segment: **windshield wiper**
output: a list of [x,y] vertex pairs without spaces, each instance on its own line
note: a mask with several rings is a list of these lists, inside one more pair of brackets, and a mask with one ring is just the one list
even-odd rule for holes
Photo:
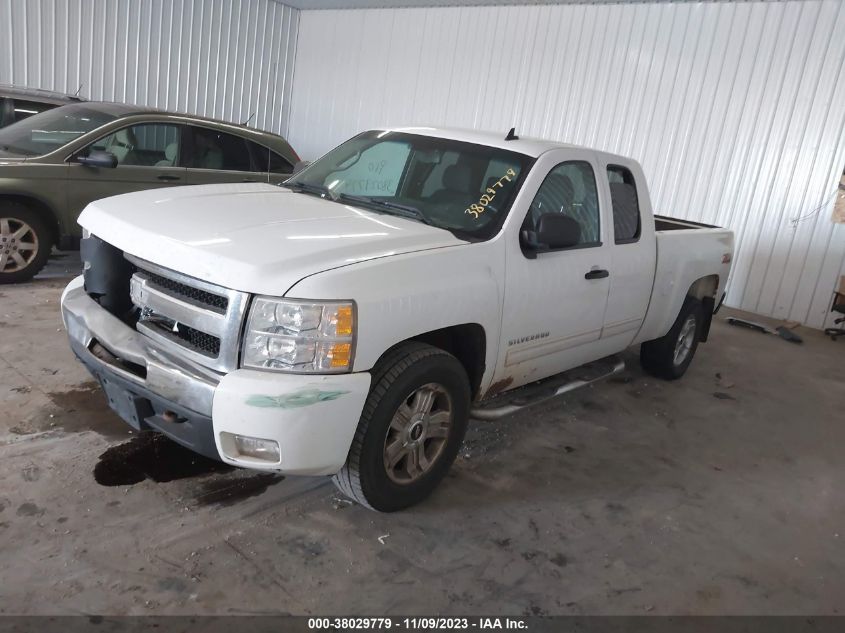
[[338,194],[333,192],[328,187],[297,181],[280,183],[280,186],[288,188],[296,192],[305,192],[319,195],[327,200],[349,202],[376,207],[385,210],[398,211],[397,215],[418,220],[428,225],[433,225],[432,221],[419,209],[412,206],[365,196],[360,196],[343,193]]
[[315,185],[298,181],[293,182],[285,182],[280,184],[280,186],[288,188],[296,192],[306,192],[320,195],[323,197],[331,197],[331,193],[327,187],[318,185]]
[[403,217],[416,219],[428,225],[433,225],[432,221],[419,209],[413,206],[365,196],[359,196],[343,193],[338,196],[340,200],[351,202],[356,202],[362,204],[367,204],[385,209],[400,211],[399,215]]

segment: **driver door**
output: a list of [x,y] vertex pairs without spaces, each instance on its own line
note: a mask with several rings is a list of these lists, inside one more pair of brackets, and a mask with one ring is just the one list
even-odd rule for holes
[[101,168],[88,166],[69,160],[67,174],[67,192],[68,208],[78,214],[91,202],[110,196],[153,188],[187,184],[186,168],[177,166],[181,149],[184,126],[167,123],[142,123],[122,128],[96,141],[76,154],[85,155],[93,150],[107,151],[115,155],[119,161],[116,168]]
[[506,278],[500,353],[495,381],[507,381],[505,387],[511,388],[553,375],[605,355],[595,348],[601,334],[604,314],[608,299],[610,254],[603,224],[598,192],[597,164],[591,154],[587,159],[582,151],[558,150],[544,154],[535,166],[532,176],[538,179],[526,184],[526,194],[531,186],[537,187],[528,208],[518,220],[521,231],[534,231],[542,214],[564,214],[577,221],[580,228],[578,243],[565,248],[537,251],[526,248],[514,230],[508,231]]

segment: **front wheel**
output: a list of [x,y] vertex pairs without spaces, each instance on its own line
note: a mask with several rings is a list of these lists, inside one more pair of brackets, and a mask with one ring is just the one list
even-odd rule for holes
[[0,206],[0,284],[18,283],[29,280],[42,269],[46,263],[52,247],[49,233],[46,226],[40,217],[30,209],[16,202],[2,202]]
[[641,345],[640,356],[641,364],[645,370],[654,375],[665,379],[672,380],[680,378],[686,371],[690,364],[697,349],[704,318],[704,313],[702,304],[697,298],[687,296],[683,304],[681,310],[674,324],[667,334],[661,338],[646,342]]
[[440,349],[418,343],[409,343],[400,346],[389,352],[373,371],[373,383],[364,407],[346,463],[332,481],[346,496],[371,509],[386,512],[400,510],[422,501],[438,486],[456,457],[465,434],[469,412],[470,388],[464,368],[455,357]]

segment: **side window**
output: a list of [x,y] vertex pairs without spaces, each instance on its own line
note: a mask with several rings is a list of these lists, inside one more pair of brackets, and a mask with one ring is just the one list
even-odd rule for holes
[[177,125],[158,123],[148,123],[126,127],[98,140],[88,147],[88,151],[95,150],[107,151],[115,155],[118,160],[118,165],[131,166],[155,166],[162,167],[178,165],[181,147],[181,128]]
[[10,124],[14,122],[14,119],[12,117],[12,100],[0,97],[0,128]]
[[611,196],[613,214],[615,243],[620,244],[635,242],[639,239],[641,230],[641,221],[635,181],[632,173],[627,168],[616,165],[608,165],[607,172]]
[[252,141],[248,141],[253,157],[253,161],[257,168],[256,171],[268,172],[278,174],[291,174],[293,171],[293,164],[283,157],[270,149]]
[[270,157],[269,170],[271,173],[286,174],[292,173],[294,166],[286,159],[277,153],[270,151]]
[[393,141],[386,141],[374,145],[359,154],[352,156],[342,168],[329,174],[325,180],[325,184],[345,193],[376,197],[380,196],[387,197],[395,195],[410,152],[409,144]]
[[254,165],[251,156],[246,140],[234,135],[207,128],[191,126],[193,143],[192,150],[184,166],[191,168],[237,171],[263,171],[260,165]]
[[12,120],[15,121],[21,121],[31,116],[56,107],[55,105],[16,99],[11,100],[13,105]]
[[580,238],[577,246],[600,245],[600,221],[597,189],[594,172],[590,164],[582,161],[574,161],[560,164],[550,171],[543,182],[533,200],[526,220],[527,230],[536,230],[541,216],[545,214],[559,213],[568,216],[580,226]]

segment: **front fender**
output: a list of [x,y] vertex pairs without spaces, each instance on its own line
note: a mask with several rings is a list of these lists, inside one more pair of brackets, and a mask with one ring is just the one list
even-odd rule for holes
[[500,338],[504,256],[495,241],[428,250],[378,259],[326,271],[306,278],[292,287],[285,296],[306,299],[353,299],[357,305],[358,322],[354,371],[368,371],[387,349],[401,342],[431,331],[456,325],[475,323],[483,326],[487,342],[484,375],[481,381],[482,387],[488,383],[496,366],[496,355]]

